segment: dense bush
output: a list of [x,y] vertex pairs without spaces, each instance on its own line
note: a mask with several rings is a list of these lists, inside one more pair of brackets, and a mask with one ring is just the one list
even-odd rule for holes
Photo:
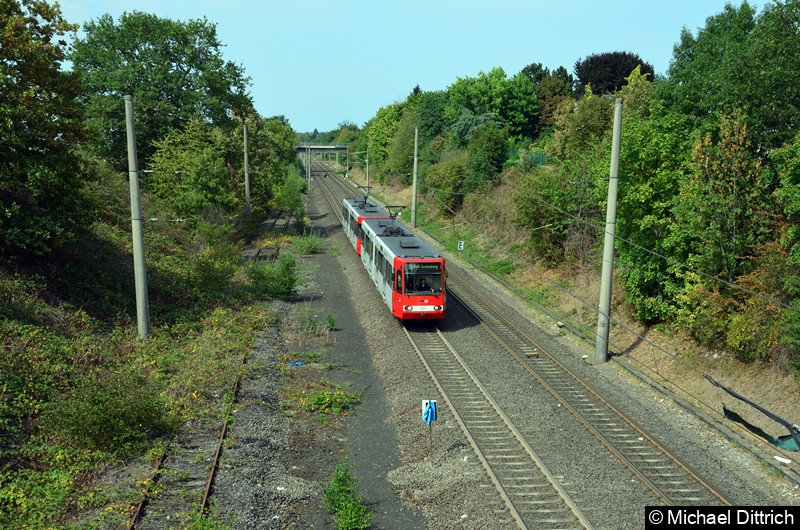
[[282,253],[273,265],[262,262],[253,262],[247,268],[247,274],[250,281],[252,291],[256,297],[274,297],[286,299],[296,296],[296,286],[299,280],[299,274],[296,270],[296,260],[290,253]]
[[53,401],[47,408],[43,427],[55,439],[75,447],[106,452],[123,456],[141,448],[141,441],[171,433],[177,425],[165,402],[160,396],[164,392],[152,379],[141,373],[133,366],[128,365],[116,371],[104,370],[97,374],[90,374],[78,381],[70,394],[65,399]]
[[445,215],[450,215],[452,211],[457,211],[463,203],[463,188],[467,175],[468,153],[463,151],[449,153],[438,163],[428,169],[426,180],[427,190],[439,199],[439,207]]

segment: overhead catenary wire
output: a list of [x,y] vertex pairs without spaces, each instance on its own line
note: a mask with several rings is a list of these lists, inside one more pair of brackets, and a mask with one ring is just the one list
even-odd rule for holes
[[[689,271],[694,272],[712,281],[718,282],[732,289],[757,297],[761,299],[800,314],[800,309],[747,288],[738,285],[732,282],[713,276],[681,262],[673,258],[668,257],[637,244],[625,238],[615,234],[615,239],[623,242],[668,262],[679,266]],[[534,193],[526,192],[527,195],[537,200],[548,207],[570,218],[579,223],[587,226],[595,230],[598,235],[605,233],[605,229],[558,207],[549,203]],[[575,296],[569,292],[542,274],[542,277],[553,283],[553,285],[571,296]],[[592,310],[598,309],[593,305],[584,300],[575,297]],[[456,216],[458,214],[443,203],[441,204]],[[511,252],[506,254],[516,258]],[[718,305],[713,300],[708,300],[713,304]],[[617,320],[616,324],[622,326]],[[440,199],[436,198],[437,201],[441,203]]]

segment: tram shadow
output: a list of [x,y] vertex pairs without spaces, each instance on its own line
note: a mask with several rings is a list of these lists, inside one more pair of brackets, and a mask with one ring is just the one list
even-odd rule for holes
[[447,307],[444,318],[436,320],[410,320],[402,322],[409,331],[415,331],[438,330],[444,332],[452,332],[470,328],[477,326],[479,323],[473,315],[464,310],[460,303],[453,301],[449,301]]

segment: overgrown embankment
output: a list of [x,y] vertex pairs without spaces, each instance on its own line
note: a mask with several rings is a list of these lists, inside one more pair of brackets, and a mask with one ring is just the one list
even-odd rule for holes
[[[263,299],[291,297],[299,280],[294,254],[308,252],[314,238],[293,232],[254,234],[252,226],[212,218],[187,223],[153,222],[145,225],[145,249],[148,273],[150,332],[145,342],[139,338],[136,316],[129,215],[125,205],[127,183],[123,175],[109,174],[91,190],[95,202],[104,204],[103,214],[75,244],[44,257],[21,257],[0,266],[0,469],[0,527],[39,528],[65,524],[69,513],[99,509],[106,524],[123,523],[140,497],[134,492],[99,487],[92,481],[99,467],[156,452],[187,424],[222,421],[234,382],[244,368],[241,360],[250,350],[256,332],[276,317],[268,312]],[[244,240],[253,238],[269,259],[246,260],[243,255]],[[145,203],[146,218],[169,218],[149,203]]]

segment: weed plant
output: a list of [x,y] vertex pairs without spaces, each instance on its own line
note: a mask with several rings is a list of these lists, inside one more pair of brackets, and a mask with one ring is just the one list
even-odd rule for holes
[[309,347],[311,345],[324,346],[336,341],[332,333],[335,329],[335,320],[330,313],[326,319],[326,323],[324,326],[316,319],[310,304],[306,303],[301,306],[295,306],[291,312],[282,314],[282,329],[289,342],[301,348]]
[[274,298],[289,299],[296,296],[296,287],[300,279],[297,271],[295,258],[289,253],[280,254],[274,265],[261,262],[252,262],[247,268],[247,275],[250,281],[252,294],[260,298]]
[[301,410],[318,414],[319,418],[324,422],[326,414],[344,414],[353,410],[356,405],[361,402],[366,389],[359,392],[349,392],[325,378],[321,378],[311,381],[302,381],[299,385],[289,386],[284,389],[281,406],[286,411]]
[[323,241],[322,237],[310,231],[306,231],[302,237],[295,238],[292,245],[293,251],[300,255],[309,255],[322,252],[323,248]]
[[104,369],[100,373],[84,376],[76,381],[73,391],[63,400],[50,403],[43,418],[43,424],[51,435],[69,445],[81,449],[100,451],[123,456],[142,449],[151,437],[166,436],[174,432],[177,422],[163,396],[164,386],[143,374],[135,365],[126,365],[115,371]]
[[364,503],[368,500],[360,494],[360,490],[354,487],[358,479],[352,476],[352,468],[346,456],[343,462],[337,465],[330,481],[324,484],[324,504],[327,509],[334,514],[334,521],[338,529],[345,530],[366,529],[370,526],[373,513],[371,508]]

